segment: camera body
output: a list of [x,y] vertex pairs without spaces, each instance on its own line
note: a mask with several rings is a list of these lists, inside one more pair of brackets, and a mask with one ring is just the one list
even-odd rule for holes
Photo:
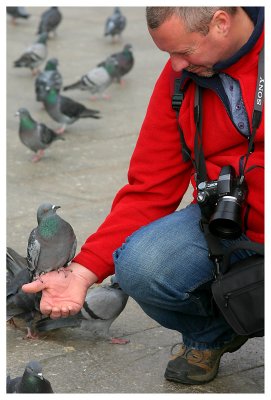
[[234,169],[229,165],[222,167],[218,180],[201,182],[197,185],[198,192],[197,197],[197,201],[202,211],[203,216],[209,221],[209,229],[214,235],[224,239],[236,239],[242,234],[242,225],[241,210],[242,204],[245,199],[247,192],[247,186],[243,175],[241,178],[236,176]]

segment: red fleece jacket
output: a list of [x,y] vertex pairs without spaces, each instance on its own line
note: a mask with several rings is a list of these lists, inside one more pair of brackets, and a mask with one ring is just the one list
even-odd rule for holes
[[[108,276],[114,274],[114,267],[112,254],[125,240],[131,233],[150,222],[175,211],[187,189],[190,181],[195,186],[194,177],[194,170],[191,162],[183,162],[182,157],[180,139],[176,121],[176,115],[171,106],[172,67],[168,61],[155,86],[131,161],[128,173],[128,183],[117,194],[113,202],[111,211],[97,231],[89,237],[74,260],[89,269],[97,275],[100,282]],[[222,165],[232,165],[239,173],[239,159],[247,152],[248,142],[246,138],[240,134],[231,121],[221,100],[213,91],[206,89],[203,95],[203,147],[206,160],[207,172],[210,179],[217,179]],[[254,151],[249,158],[247,166],[257,165],[246,174],[248,193],[244,213],[248,210],[247,219],[247,235],[252,241],[264,242],[264,171],[263,167],[264,163],[264,117],[262,121],[256,134]],[[252,50],[233,65],[222,71],[239,81],[243,99],[248,115],[251,126],[253,108],[257,77],[259,52],[263,45],[263,34]],[[184,132],[185,140],[193,155],[195,129],[194,118],[194,98],[195,86],[192,82],[188,88],[181,109],[179,121]]]

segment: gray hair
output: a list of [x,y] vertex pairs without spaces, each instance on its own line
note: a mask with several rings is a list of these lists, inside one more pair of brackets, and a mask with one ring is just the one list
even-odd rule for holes
[[148,27],[152,29],[158,28],[161,24],[174,15],[180,17],[183,21],[188,32],[198,32],[207,35],[209,28],[208,27],[215,12],[221,9],[231,15],[234,15],[237,11],[237,7],[146,7],[146,16]]

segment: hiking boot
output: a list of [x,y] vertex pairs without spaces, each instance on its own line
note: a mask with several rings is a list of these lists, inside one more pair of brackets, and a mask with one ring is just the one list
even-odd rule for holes
[[249,338],[245,336],[237,336],[232,342],[225,344],[222,348],[216,349],[210,349],[200,350],[189,348],[182,344],[180,351],[174,355],[168,364],[164,375],[167,380],[185,384],[201,384],[209,382],[215,378],[219,369],[220,359],[224,353],[228,352],[232,353],[238,350]]

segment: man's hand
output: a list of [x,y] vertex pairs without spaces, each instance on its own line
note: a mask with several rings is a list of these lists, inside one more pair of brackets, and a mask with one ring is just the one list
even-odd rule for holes
[[56,319],[60,317],[66,317],[78,313],[82,307],[85,299],[88,288],[98,280],[97,276],[89,270],[81,265],[76,263],[72,263],[62,271],[52,271],[43,275],[36,280],[28,284],[22,285],[22,290],[27,293],[34,293],[42,291],[42,297],[40,303],[40,310],[42,314],[49,315],[52,319]]

